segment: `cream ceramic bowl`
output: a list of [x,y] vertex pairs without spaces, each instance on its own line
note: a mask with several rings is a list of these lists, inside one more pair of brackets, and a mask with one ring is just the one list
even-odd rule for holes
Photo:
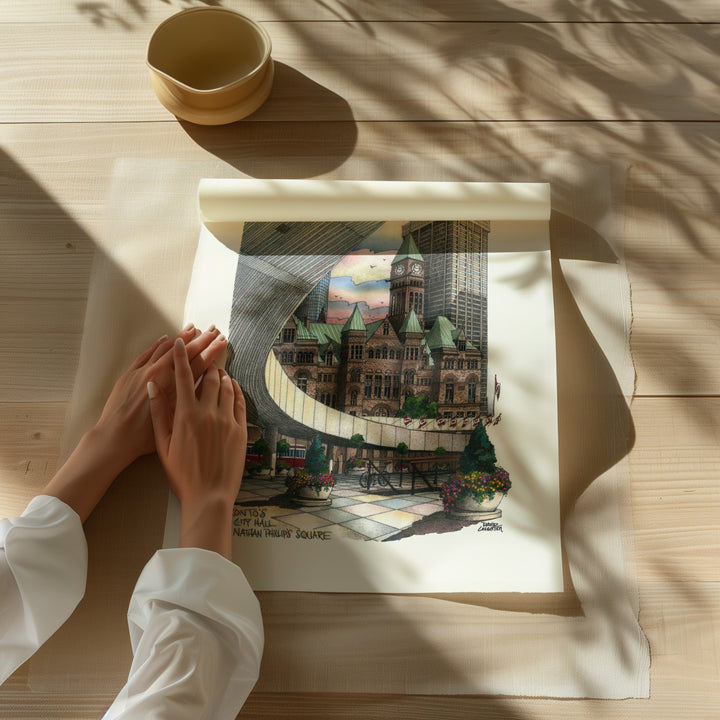
[[224,8],[190,8],[173,15],[157,27],[149,41],[147,57],[153,88],[160,102],[178,118],[205,125],[217,125],[231,123],[246,117],[259,108],[269,95],[273,80],[274,70],[271,55],[271,40],[265,29],[245,16]]

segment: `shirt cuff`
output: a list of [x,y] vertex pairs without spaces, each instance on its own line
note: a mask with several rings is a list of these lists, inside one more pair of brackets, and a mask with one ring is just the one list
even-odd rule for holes
[[31,656],[68,618],[84,595],[87,571],[87,545],[79,516],[68,505],[54,497],[41,495],[34,498],[20,517],[0,520],[0,585],[2,589],[3,612],[0,621],[0,644],[4,648],[0,665],[0,682]]

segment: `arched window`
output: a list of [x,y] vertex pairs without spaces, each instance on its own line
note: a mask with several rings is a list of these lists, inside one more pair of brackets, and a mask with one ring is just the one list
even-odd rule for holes
[[390,349],[389,352],[389,359],[395,359],[395,351],[392,349]]
[[450,402],[450,403],[454,402],[454,383],[450,382],[445,384],[445,403]]
[[368,359],[373,359],[374,357],[374,352],[372,349],[368,349]]
[[389,326],[387,322],[387,320],[383,325],[383,335],[389,335]]
[[356,390],[352,390],[350,396],[350,405],[354,407],[357,406],[358,402],[358,391]]
[[334,356],[333,351],[329,350],[325,352],[325,364],[328,365],[332,365],[333,363]]
[[383,346],[382,351],[382,359],[388,359],[388,350],[387,346]]
[[467,379],[467,401],[473,403],[477,401],[477,376],[473,375],[469,375]]

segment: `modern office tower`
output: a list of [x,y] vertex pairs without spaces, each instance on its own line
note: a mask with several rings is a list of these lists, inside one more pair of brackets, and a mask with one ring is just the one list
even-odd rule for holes
[[303,301],[297,309],[295,315],[304,322],[308,320],[313,323],[324,322],[327,316],[328,306],[328,295],[331,279],[331,273],[327,273],[318,284]]
[[483,398],[486,392],[487,356],[487,254],[490,223],[486,221],[420,221],[407,223],[402,230],[403,236],[410,233],[425,261],[424,312],[425,327],[431,327],[438,316],[445,316],[456,328],[464,330],[468,340],[483,352],[482,390]]

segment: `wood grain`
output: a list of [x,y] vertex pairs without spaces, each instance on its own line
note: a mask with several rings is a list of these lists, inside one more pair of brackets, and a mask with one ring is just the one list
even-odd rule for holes
[[[381,21],[528,22],[542,21],[569,22],[720,22],[720,10],[715,0],[604,0],[600,2],[558,2],[554,0],[485,0],[481,3],[464,0],[426,0],[416,3],[399,0],[356,0],[352,4],[338,0],[325,0],[321,2],[304,2],[300,0],[223,0],[222,5],[236,10],[259,21],[330,21],[344,23]],[[73,23],[82,20],[97,27],[115,27],[130,30],[158,24],[166,17],[186,7],[221,4],[200,0],[164,0],[160,3],[149,0],[106,0],[102,2],[70,2],[66,0],[26,0],[21,4],[8,0],[1,0],[0,5],[0,22],[36,22]]]
[[[617,220],[613,231],[621,235],[633,290],[632,350],[636,366],[638,395],[703,395],[720,393],[720,299],[717,281],[720,243],[716,222],[720,209],[720,126],[714,123],[651,124],[647,123],[570,123],[480,125],[461,123],[254,123],[206,129],[172,123],[67,124],[0,126],[0,142],[6,149],[3,169],[20,189],[0,197],[0,250],[6,259],[0,267],[0,317],[13,318],[8,332],[24,317],[35,329],[61,327],[79,331],[94,239],[105,231],[104,206],[115,161],[121,157],[190,159],[217,156],[219,175],[265,177],[320,177],[370,179],[381,170],[385,179],[550,181],[553,189],[553,208],[564,218],[556,230],[583,241],[588,251],[607,255],[614,237],[603,238],[591,227],[596,212],[591,203],[599,178],[607,168],[617,168],[612,201]],[[41,391],[5,376],[16,398],[20,388],[38,401],[49,382],[39,380]],[[29,375],[42,373],[43,360],[28,352],[22,362]],[[573,172],[563,162],[549,168],[546,160],[564,153],[573,159]],[[25,263],[27,253],[49,254],[53,262]],[[23,306],[30,295],[43,303]],[[66,299],[54,307],[53,298]],[[32,180],[42,175],[42,186]]]
[[[145,45],[156,23],[188,4],[183,0],[106,0],[102,1],[0,0],[0,314],[0,513],[15,514],[52,474],[79,351],[90,264],[106,229],[105,205],[115,162],[122,158],[216,160],[217,176],[549,181],[553,184],[553,232],[576,238],[575,250],[611,261],[614,247],[623,246],[633,290],[632,350],[637,372],[636,397],[632,404],[631,494],[640,595],[640,620],[652,647],[652,697],[646,700],[616,702],[474,697],[253,693],[241,718],[500,718],[512,720],[715,717],[720,699],[719,547],[720,305],[717,279],[720,275],[720,141],[717,52],[720,5],[714,0],[606,0],[602,2],[427,0],[423,3],[326,0],[226,0],[222,3],[264,21],[273,38],[280,72],[271,101],[249,121],[214,130],[178,124],[157,104],[144,67]],[[33,693],[23,667],[0,690],[0,717],[15,718],[99,718],[112,699],[110,691],[64,695]],[[596,193],[609,176],[612,223],[597,216]],[[547,612],[577,613],[577,607],[566,598],[546,598]],[[108,503],[104,511],[110,521],[123,525]]]
[[[284,22],[270,26],[277,69],[271,99],[253,116],[256,121],[360,120],[365,121],[659,120],[715,120],[720,109],[720,98],[715,90],[720,80],[716,52],[720,31],[717,25],[680,24],[452,23],[366,23]],[[0,113],[0,122],[75,122],[168,120],[170,116],[154,97],[144,59],[148,36],[144,32],[79,24],[37,26],[34,22],[4,25],[5,40],[0,49],[0,90],[6,98]],[[59,59],[57,47],[73,48]]]

